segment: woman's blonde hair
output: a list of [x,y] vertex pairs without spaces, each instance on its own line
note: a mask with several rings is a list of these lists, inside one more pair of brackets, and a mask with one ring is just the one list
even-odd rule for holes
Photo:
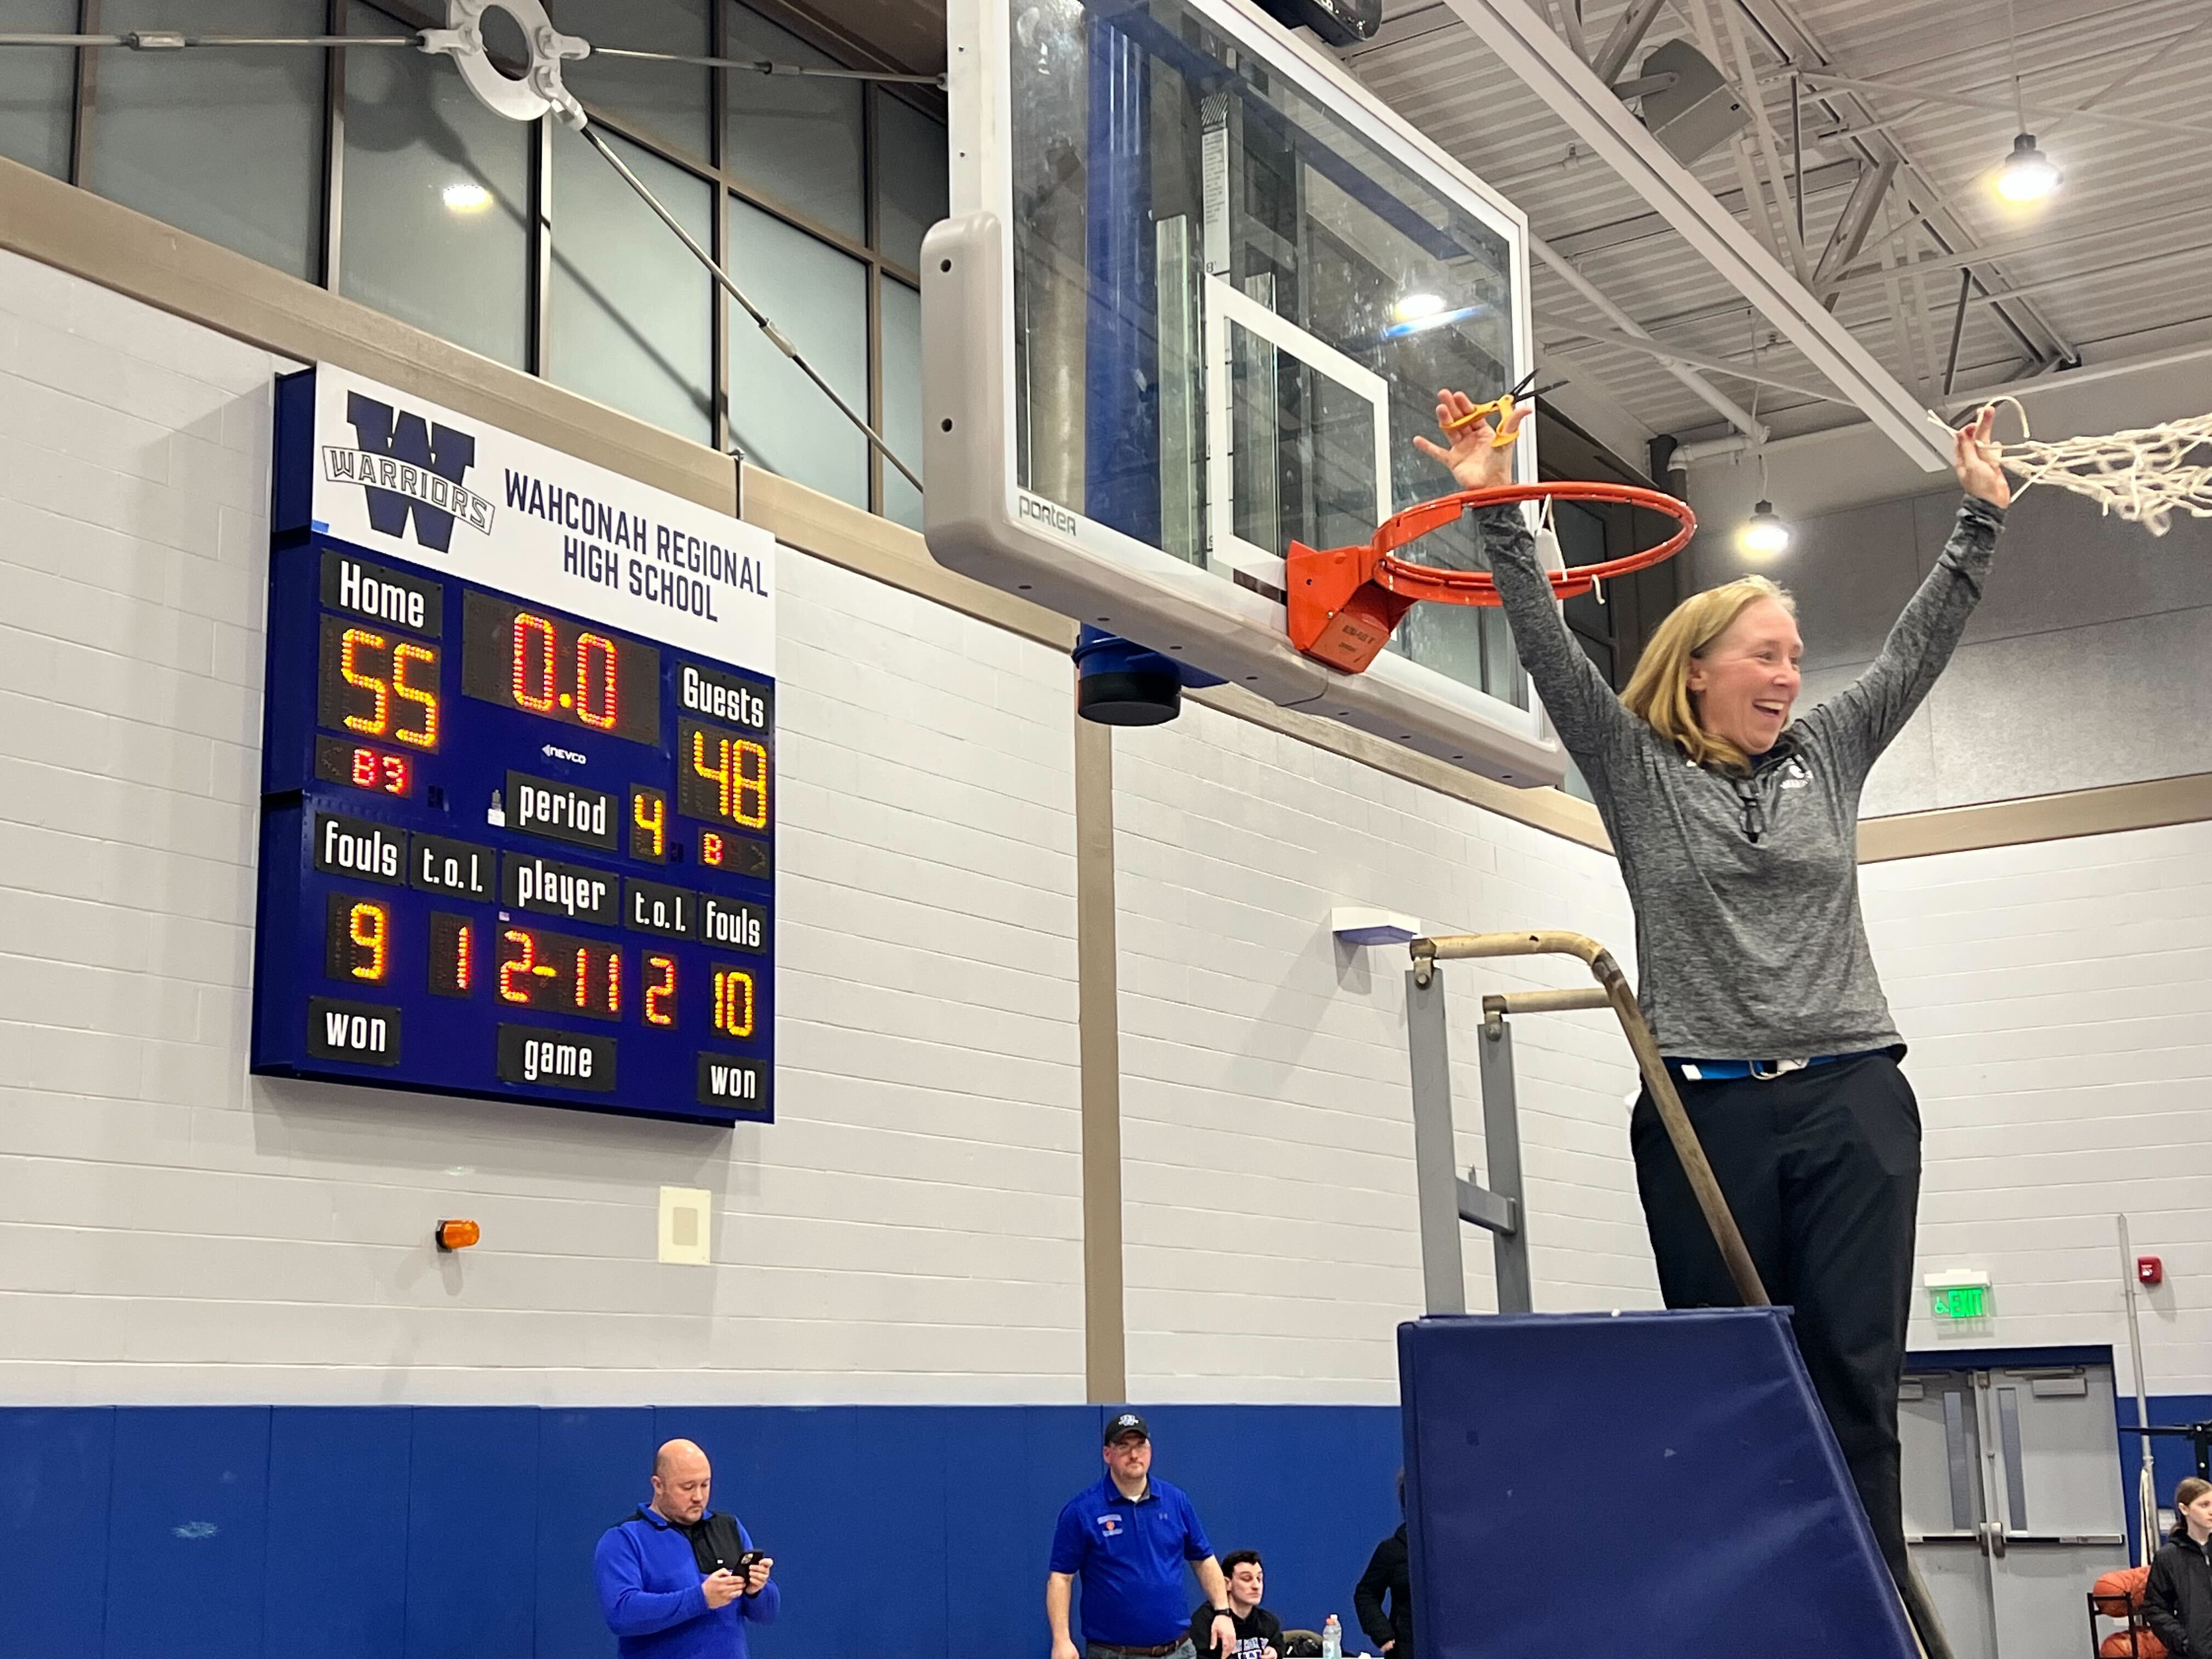
[[1646,644],[1622,699],[1626,706],[1700,765],[1717,764],[1733,769],[1747,769],[1750,759],[1740,747],[1707,731],[1698,721],[1687,683],[1690,668],[1753,603],[1769,599],[1795,616],[1795,602],[1788,592],[1766,577],[1754,574],[1692,595],[1666,617]]

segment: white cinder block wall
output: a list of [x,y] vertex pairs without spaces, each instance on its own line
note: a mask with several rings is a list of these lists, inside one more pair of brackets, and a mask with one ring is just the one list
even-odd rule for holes
[[[1069,676],[1056,653],[797,554],[781,563],[783,850],[780,1122],[733,1132],[250,1079],[246,1074],[270,357],[10,255],[0,258],[0,1398],[15,1401],[244,1401],[1076,1400],[1083,1384]],[[1444,930],[1572,927],[1633,955],[1624,895],[1603,856],[1196,707],[1177,724],[1115,740],[1129,1358],[1133,1394],[1187,1400],[1386,1401],[1394,1396],[1391,1328],[1419,1304],[1400,953],[1338,951],[1326,931],[1332,905],[1382,904]],[[2212,1363],[2212,1153],[2203,1098],[2212,1062],[2211,826],[2197,825],[1872,866],[1864,876],[1873,939],[1908,1036],[1929,1130],[1921,1267],[1983,1266],[1996,1279],[1994,1320],[1971,1334],[1915,1327],[1916,1345],[2113,1342],[2126,1366],[2111,1213],[2124,1206],[2171,1273],[2146,1325],[2154,1390],[2197,1391]],[[1630,1066],[1604,1015],[1516,1021],[1539,1305],[1557,1310],[1656,1302],[1623,1127]],[[1477,1161],[1474,1031],[1483,989],[1578,981],[1571,964],[1519,961],[1449,968],[1463,1162]],[[704,1185],[718,1195],[714,1269],[653,1261],[657,1188]],[[441,1261],[427,1228],[455,1212],[485,1222],[486,1246]],[[1487,1240],[1466,1248],[1473,1305],[1489,1299]]]
[[[1633,968],[1632,922],[1608,859],[1199,708],[1174,725],[1116,738],[1127,1294],[1132,1387],[1137,1393],[1205,1400],[1387,1401],[1395,1397],[1394,1325],[1420,1307],[1400,951],[1338,951],[1326,929],[1333,904],[1380,904],[1449,932],[1561,926],[1602,938]],[[2146,1370],[2151,1392],[2204,1392],[2212,1362],[2212,826],[2202,823],[1868,866],[1862,873],[1870,937],[1900,1024],[1927,1133],[1917,1273],[1979,1267],[1996,1279],[1990,1319],[1956,1328],[1916,1311],[1911,1340],[1917,1349],[2110,1344],[2130,1388],[2114,1212],[2129,1211],[2137,1250],[2162,1255],[2170,1278],[2145,1300]],[[1581,1013],[1515,1021],[1539,1309],[1650,1306],[1657,1302],[1625,1133],[1631,1066],[1609,1017]],[[1479,1161],[1479,1089],[1472,1065],[1480,994],[1511,985],[1581,983],[1578,965],[1515,961],[1450,965],[1455,1094],[1463,1163]],[[1467,1231],[1470,1306],[1492,1306],[1487,1239]]]
[[[1056,653],[795,553],[781,559],[780,1121],[728,1132],[542,1109],[257,1079],[246,1075],[270,436],[270,356],[11,255],[0,255],[0,1397],[15,1401],[529,1401],[1079,1400],[1082,1362],[1070,687]],[[705,1186],[718,1200],[711,1270],[655,1262],[658,1187]],[[462,1257],[434,1258],[428,1228],[455,1213],[481,1219],[487,1242]]]
[[1874,951],[1912,1054],[1905,1063],[1923,1102],[1926,1163],[1921,1211],[1920,1270],[1983,1267],[1995,1279],[1991,1318],[1963,1329],[1917,1313],[1911,1336],[1915,1348],[2111,1343],[2124,1391],[2131,1387],[2115,1213],[2129,1213],[2136,1251],[2163,1257],[2168,1282],[2143,1297],[2142,1326],[2149,1392],[2203,1393],[2212,1387],[2212,824],[2198,823],[1868,866],[1863,883]]
[[[1396,1323],[1421,1311],[1401,949],[1342,950],[1328,931],[1333,906],[1376,905],[1413,915],[1440,933],[1559,927],[1594,934],[1634,963],[1626,897],[1609,858],[1199,706],[1170,726],[1117,733],[1115,759],[1127,1300],[1131,1387],[1136,1396],[1215,1401],[1395,1401]],[[1624,1130],[1633,1066],[1607,1015],[1527,1017],[1515,1023],[1537,1306],[1550,1310],[1657,1304]],[[1590,982],[1577,962],[1517,959],[1449,966],[1455,1102],[1463,1165],[1479,1162],[1480,1111],[1474,1043],[1485,990]],[[1489,1239],[1469,1230],[1465,1255],[1471,1307],[1493,1306]]]

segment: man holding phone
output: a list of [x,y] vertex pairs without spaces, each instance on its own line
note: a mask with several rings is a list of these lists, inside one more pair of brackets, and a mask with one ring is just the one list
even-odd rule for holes
[[601,1604],[622,1659],[746,1659],[746,1623],[772,1623],[780,1609],[780,1589],[769,1580],[774,1560],[758,1550],[735,1516],[710,1510],[711,1467],[702,1448],[679,1438],[659,1448],[652,1475],[653,1500],[602,1535],[594,1562]]

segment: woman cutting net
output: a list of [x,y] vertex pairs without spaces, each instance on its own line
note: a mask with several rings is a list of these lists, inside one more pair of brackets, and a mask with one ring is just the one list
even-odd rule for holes
[[[1820,707],[1796,715],[1802,645],[1788,594],[1755,575],[1691,596],[1653,634],[1626,693],[1617,696],[1568,632],[1517,507],[1486,507],[1477,522],[1522,664],[1595,798],[1635,910],[1641,1004],[1761,1277],[1777,1303],[1794,1304],[1796,1336],[1885,1557],[1902,1588],[1910,1583],[1901,1514],[1897,1407],[1910,1299],[1922,1132],[1915,1097],[1897,1065],[1904,1053],[1869,955],[1858,899],[1855,832],[1864,780],[1947,665],[1981,591],[2010,495],[1990,443],[1990,411],[1954,434],[1954,471],[1966,493],[1948,543],[1864,676]],[[1666,1304],[1674,1308],[1734,1304],[1735,1286],[1646,1091],[1631,1120],[1638,1184]],[[1443,392],[1437,412],[1449,445],[1414,440],[1469,490],[1510,483],[1512,449],[1462,394]],[[1504,422],[1509,441],[1526,410],[1516,407]]]

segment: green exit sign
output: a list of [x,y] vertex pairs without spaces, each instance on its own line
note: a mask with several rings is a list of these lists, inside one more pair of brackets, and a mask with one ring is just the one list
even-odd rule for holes
[[1931,1292],[1931,1312],[1936,1318],[1976,1319],[1985,1316],[1988,1287],[1980,1285],[1957,1285],[1933,1289]]

